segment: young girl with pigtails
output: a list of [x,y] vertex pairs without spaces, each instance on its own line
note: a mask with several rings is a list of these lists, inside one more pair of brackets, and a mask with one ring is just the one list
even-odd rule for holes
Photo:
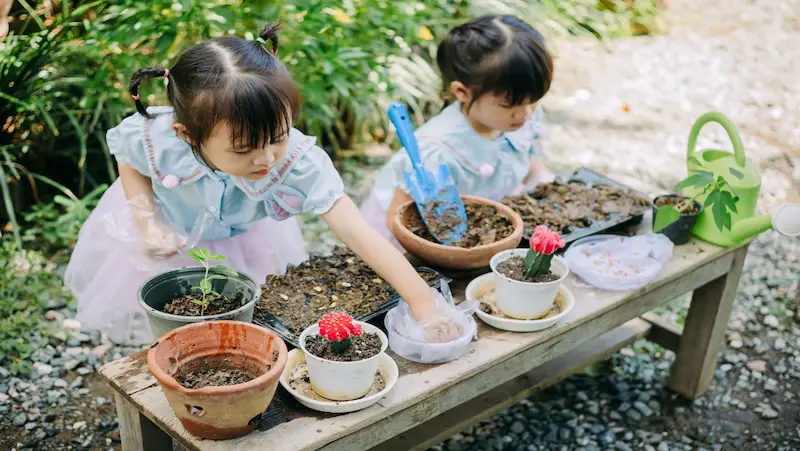
[[[304,212],[320,215],[334,234],[398,291],[431,341],[448,341],[460,333],[453,314],[402,255],[364,220],[353,202],[344,192],[343,182],[326,153],[310,137],[293,128],[293,119],[300,110],[299,92],[277,55],[278,41],[277,27],[267,26],[256,41],[230,36],[211,39],[191,47],[169,68],[150,68],[138,71],[131,79],[130,90],[138,112],[107,132],[108,145],[119,166],[119,179],[110,187],[82,229],[65,275],[65,283],[78,299],[78,320],[88,329],[103,330],[116,343],[147,343],[152,341],[145,313],[137,302],[137,288],[152,274],[152,268],[137,263],[128,246],[110,244],[126,229],[148,257],[175,268],[192,264],[185,255],[191,233],[200,229],[197,245],[227,256],[227,265],[246,273],[263,283],[268,274],[283,274],[288,264],[300,264],[307,256],[295,216]],[[140,85],[151,78],[166,80],[169,106],[145,108]]]

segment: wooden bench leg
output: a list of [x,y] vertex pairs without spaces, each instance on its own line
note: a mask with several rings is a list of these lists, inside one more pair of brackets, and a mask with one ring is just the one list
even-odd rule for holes
[[736,251],[730,271],[725,275],[708,283],[694,291],[690,307],[680,339],[676,359],[671,368],[668,382],[670,387],[678,393],[690,399],[694,399],[700,396],[709,388],[716,366],[718,354],[724,337],[736,294],[738,284],[747,250],[746,246]]
[[119,393],[115,393],[116,408],[120,430],[120,434],[123,451],[172,451],[172,438],[138,411],[138,409],[123,396]]

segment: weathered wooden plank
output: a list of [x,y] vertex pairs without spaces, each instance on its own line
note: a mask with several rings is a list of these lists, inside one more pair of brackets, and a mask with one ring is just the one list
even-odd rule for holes
[[664,319],[658,315],[649,312],[642,315],[642,319],[646,321],[652,325],[647,338],[651,341],[667,349],[677,352],[679,345],[683,329],[680,325]]
[[709,387],[716,367],[717,358],[733,306],[742,269],[748,248],[744,246],[736,250],[729,272],[698,289],[694,293],[686,320],[676,358],[672,366],[668,381],[671,388],[689,399],[694,399],[703,394]]
[[143,350],[124,358],[106,364],[100,368],[99,374],[106,379],[109,383],[116,391],[125,395],[129,395],[157,384],[157,382],[150,372],[147,366],[147,350]]
[[[432,419],[374,447],[371,451],[392,450],[424,450],[465,429],[528,397],[536,391],[554,384],[565,377],[594,363],[605,359],[621,348],[646,335],[651,327],[649,323],[640,319],[634,319],[613,330],[602,335],[596,339],[503,384],[463,404],[457,406]],[[393,427],[393,416],[381,421],[387,422],[389,427]],[[381,428],[380,423],[372,427]]]
[[126,397],[119,393],[115,393],[115,399],[118,419],[120,430],[121,446],[123,451],[172,451],[172,438],[165,432],[146,418],[141,415],[139,410],[134,404],[130,403]]

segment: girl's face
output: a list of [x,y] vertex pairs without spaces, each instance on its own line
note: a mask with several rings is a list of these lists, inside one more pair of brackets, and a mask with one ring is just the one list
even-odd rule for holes
[[[280,142],[258,149],[238,148],[232,143],[230,130],[227,124],[221,123],[214,127],[210,136],[206,139],[201,148],[200,155],[204,161],[211,169],[221,171],[231,176],[255,180],[265,177],[275,165],[281,161],[285,155],[288,147],[288,134]],[[178,134],[186,140],[185,133],[181,132],[182,124],[174,124],[175,129]]]
[[[486,94],[472,102],[472,97],[471,91],[459,82],[454,82],[451,88],[452,92],[464,105],[463,112],[478,133],[485,134],[493,132],[512,132],[521,128],[532,116],[536,108],[536,102],[526,102],[520,105],[510,105],[505,97],[492,94]],[[466,106],[472,103],[469,110]]]

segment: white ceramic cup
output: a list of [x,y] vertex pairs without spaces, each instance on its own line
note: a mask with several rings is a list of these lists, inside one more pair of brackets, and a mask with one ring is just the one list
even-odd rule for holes
[[550,271],[559,276],[559,279],[551,282],[541,283],[523,282],[506,277],[497,270],[497,265],[515,255],[524,259],[528,249],[513,249],[498,253],[489,262],[494,275],[496,294],[496,303],[499,310],[507,316],[518,319],[536,319],[546,314],[554,304],[559,289],[562,283],[569,274],[568,266],[565,260],[558,256],[554,256],[551,262]]
[[315,356],[305,349],[305,343],[306,337],[319,334],[319,328],[317,324],[308,327],[300,335],[299,342],[306,357],[306,361],[311,387],[316,393],[325,398],[337,401],[347,401],[357,399],[364,396],[370,389],[372,385],[379,366],[379,356],[384,353],[388,345],[388,340],[385,334],[378,328],[370,324],[358,321],[353,322],[362,325],[363,333],[374,333],[378,335],[382,342],[381,352],[373,357],[358,361],[346,362],[332,361]]

